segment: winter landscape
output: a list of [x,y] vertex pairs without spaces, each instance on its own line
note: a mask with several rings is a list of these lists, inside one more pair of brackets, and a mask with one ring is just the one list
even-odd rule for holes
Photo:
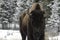
[[[0,0],[0,40],[22,40],[19,30],[19,18],[22,12],[26,11],[27,9],[31,7],[32,3],[36,0]],[[60,0],[40,0],[40,3],[43,3],[44,7],[44,11],[45,9],[46,13],[49,13],[45,15],[47,15],[46,20],[46,26],[45,24],[46,27],[45,32],[47,32],[46,35],[46,40],[60,40]]]

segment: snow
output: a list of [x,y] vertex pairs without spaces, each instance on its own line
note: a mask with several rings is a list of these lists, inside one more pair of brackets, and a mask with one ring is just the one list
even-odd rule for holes
[[54,37],[49,37],[49,40],[60,40],[60,36],[56,36]]
[[[0,30],[0,40],[22,40],[21,34],[20,34],[19,30]],[[49,36],[48,39],[51,40],[58,40],[56,39],[60,40],[60,35],[58,36],[53,36],[55,37]],[[26,38],[26,40],[27,40],[27,39]]]
[[21,35],[19,31],[20,30],[0,30],[0,40],[21,40],[22,38],[21,39]]

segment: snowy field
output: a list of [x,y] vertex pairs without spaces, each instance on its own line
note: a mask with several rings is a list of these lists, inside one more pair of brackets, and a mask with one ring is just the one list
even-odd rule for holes
[[21,40],[21,36],[18,30],[0,30],[0,40]]
[[[22,40],[19,30],[0,30],[0,40]],[[56,36],[54,37],[48,37],[48,40],[60,40],[60,36]]]

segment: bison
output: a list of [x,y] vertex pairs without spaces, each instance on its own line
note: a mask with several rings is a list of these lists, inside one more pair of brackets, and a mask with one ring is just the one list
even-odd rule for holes
[[45,13],[42,9],[40,4],[38,3],[33,3],[32,7],[25,12],[20,16],[20,30],[22,38],[22,40],[26,40],[26,35],[28,39],[29,40],[44,40],[44,36],[45,38],[44,34],[45,26],[45,22],[44,13]]

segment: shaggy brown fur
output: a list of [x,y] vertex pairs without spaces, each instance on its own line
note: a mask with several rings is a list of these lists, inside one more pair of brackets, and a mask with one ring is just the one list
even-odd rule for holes
[[[28,36],[28,40],[44,40],[44,35],[45,23],[44,14],[43,16],[44,13],[41,8],[41,7],[38,3],[34,3],[32,6],[27,12],[20,16],[20,31],[22,36],[22,40],[26,40],[26,34]],[[29,11],[29,12],[28,13],[28,11]]]
[[20,30],[22,38],[22,40],[26,40],[27,31],[27,27],[28,17],[28,13],[27,15],[28,10],[24,12],[20,17]]

